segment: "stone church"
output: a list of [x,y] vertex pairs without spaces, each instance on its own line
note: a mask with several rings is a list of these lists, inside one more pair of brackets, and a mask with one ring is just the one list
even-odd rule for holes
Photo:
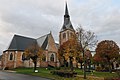
[[40,47],[44,49],[43,56],[44,54],[44,61],[43,59],[40,63],[38,60],[37,65],[37,67],[48,67],[50,64],[50,66],[54,66],[55,67],[60,66],[59,64],[58,55],[57,57],[58,53],[58,49],[60,45],[61,45],[69,39],[70,39],[71,36],[75,34],[75,31],[70,20],[70,18],[68,10],[67,3],[66,4],[65,9],[64,22],[62,27],[59,33],[59,44],[55,43],[55,41],[53,37],[51,31],[50,33],[40,37],[36,39],[32,38],[19,35],[14,35],[14,36],[7,50],[3,51],[2,60],[2,66],[3,70],[5,68],[9,68],[26,67],[32,67],[34,66],[32,60],[24,60],[23,58],[23,54],[26,48],[27,49],[32,43],[37,42],[37,43]]

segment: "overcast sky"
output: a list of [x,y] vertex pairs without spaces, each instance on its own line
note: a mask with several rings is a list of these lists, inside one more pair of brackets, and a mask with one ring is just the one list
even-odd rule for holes
[[[66,0],[0,0],[0,54],[8,47],[15,33],[16,34],[26,36],[34,38],[37,38],[43,35],[48,34],[51,30],[55,41],[59,42],[58,41],[59,37],[59,32],[63,24],[64,17],[65,1]],[[104,40],[114,40],[119,46],[120,44],[120,0],[67,0],[68,4],[69,14],[70,14],[72,23],[75,29],[80,25],[82,25],[84,29],[89,30],[90,30],[96,34],[98,38],[99,41]]]

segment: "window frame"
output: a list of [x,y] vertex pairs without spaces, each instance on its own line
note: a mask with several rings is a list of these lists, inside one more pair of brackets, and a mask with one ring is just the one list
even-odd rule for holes
[[13,59],[13,53],[11,51],[9,55],[9,60],[12,61]]
[[50,61],[54,62],[55,58],[55,55],[52,53],[50,57]]

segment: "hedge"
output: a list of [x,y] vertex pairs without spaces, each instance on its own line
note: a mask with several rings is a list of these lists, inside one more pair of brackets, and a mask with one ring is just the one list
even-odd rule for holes
[[55,75],[57,75],[63,77],[68,77],[66,78],[73,77],[78,74],[75,72],[62,70],[54,70],[50,72]]

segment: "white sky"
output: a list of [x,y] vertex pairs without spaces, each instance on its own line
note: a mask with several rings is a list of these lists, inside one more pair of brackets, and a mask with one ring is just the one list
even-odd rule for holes
[[[18,35],[28,36],[33,38],[37,38],[43,35],[48,34],[51,30],[56,42],[57,41],[58,43],[59,33],[59,32],[63,24],[64,17],[65,1],[66,0],[0,0],[0,54],[8,47],[14,34],[20,34]],[[98,38],[99,41],[104,40],[111,40],[115,41],[119,46],[120,44],[120,19],[120,0],[67,0],[68,4],[69,14],[70,14],[72,23],[75,29],[80,25],[82,25],[84,29],[89,30],[90,30],[96,34]]]

